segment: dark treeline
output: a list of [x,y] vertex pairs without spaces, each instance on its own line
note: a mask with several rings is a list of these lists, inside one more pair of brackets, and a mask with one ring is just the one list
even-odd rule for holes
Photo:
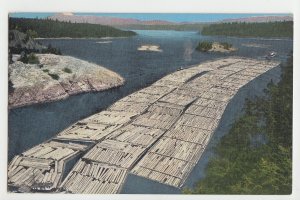
[[282,68],[282,79],[277,85],[271,82],[265,91],[265,97],[257,97],[253,100],[247,100],[245,106],[245,114],[234,123],[228,134],[223,137],[215,149],[216,156],[210,160],[206,170],[206,177],[198,182],[193,189],[185,189],[183,193],[192,194],[290,194],[292,191],[292,128],[293,70],[293,58],[291,56]]
[[277,22],[255,23],[237,23],[239,22],[232,23],[228,23],[212,24],[208,26],[203,27],[202,31],[201,32],[202,35],[219,35],[226,36],[249,37],[287,37],[292,38],[293,36],[293,22],[291,21],[285,21],[283,22]]
[[26,33],[34,32],[35,37],[48,38],[70,37],[73,38],[89,38],[112,37],[123,37],[132,36],[136,34],[131,31],[125,31],[121,30],[108,26],[91,24],[83,23],[77,23],[61,22],[48,19],[37,19],[15,18],[9,18],[9,29],[12,30],[16,29],[22,32]]

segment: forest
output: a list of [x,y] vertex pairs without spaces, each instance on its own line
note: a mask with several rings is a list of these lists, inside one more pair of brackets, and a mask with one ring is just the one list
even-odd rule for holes
[[231,130],[220,141],[215,148],[215,156],[211,158],[206,169],[206,176],[196,184],[194,188],[186,188],[182,191],[186,194],[291,194],[292,190],[292,120],[293,98],[293,58],[292,54],[286,63],[282,67],[281,81],[277,84],[270,82],[265,90],[265,96],[246,101],[244,108],[244,114],[232,126]]
[[117,25],[115,27],[123,29],[140,30],[166,30],[185,31],[201,31],[203,28],[204,27],[209,25],[209,23],[184,23],[180,24],[172,24],[154,25],[145,25],[141,24]]
[[212,24],[208,26],[204,26],[201,32],[202,35],[221,36],[225,36],[248,37],[285,37],[292,38],[293,36],[293,22],[291,21],[284,21],[282,22],[275,22],[253,23],[236,22],[232,23],[224,23]]
[[137,34],[132,31],[125,31],[121,30],[108,26],[92,24],[82,23],[59,22],[59,21],[47,19],[38,19],[16,18],[9,18],[9,30],[18,30],[25,33],[30,33],[31,37],[50,38],[70,37],[73,38],[90,38],[113,37],[122,37],[133,36]]

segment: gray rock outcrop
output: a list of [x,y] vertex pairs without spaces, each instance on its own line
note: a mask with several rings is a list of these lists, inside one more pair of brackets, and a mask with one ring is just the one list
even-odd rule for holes
[[124,83],[124,79],[118,74],[98,65],[68,56],[62,56],[51,54],[37,54],[40,64],[27,64],[17,61],[9,65],[9,81],[11,85],[9,93],[9,108],[19,107],[36,103],[40,103],[54,101],[66,98],[71,95],[72,95],[84,92],[95,91],[101,91],[120,86]]

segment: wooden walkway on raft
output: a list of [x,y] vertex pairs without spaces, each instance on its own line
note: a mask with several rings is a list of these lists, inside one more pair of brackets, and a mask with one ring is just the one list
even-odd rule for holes
[[[150,86],[134,93],[116,102],[106,110],[79,121],[60,133],[54,138],[28,150],[14,158],[8,166],[8,184],[17,187],[26,187],[32,190],[60,190],[72,193],[119,193],[128,173],[135,174],[158,182],[176,187],[181,187],[189,174],[200,158],[219,123],[226,106],[238,91],[243,86],[260,75],[280,64],[275,62],[233,57],[204,63],[197,66],[175,72],[159,80]],[[85,153],[64,180],[61,181],[65,164],[72,158],[83,152]]]

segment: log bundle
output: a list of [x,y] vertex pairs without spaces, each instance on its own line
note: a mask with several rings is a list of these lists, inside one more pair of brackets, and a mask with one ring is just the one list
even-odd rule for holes
[[[278,63],[270,63],[262,61],[234,59],[226,59],[214,62],[206,66],[206,72],[187,79],[179,84],[174,84],[175,80],[164,78],[154,84],[168,85],[168,84],[177,86],[173,91],[159,100],[161,102],[179,106],[183,106],[183,111],[171,126],[166,127],[166,131],[163,135],[147,152],[131,171],[131,173],[165,184],[177,187],[182,187],[189,174],[200,158],[217,127],[228,104],[237,92],[241,88],[247,83],[260,75],[278,65]],[[160,126],[164,119],[158,117],[157,123],[161,121],[156,127]],[[191,70],[194,72],[195,67],[186,70]]]
[[[232,57],[208,62],[175,72],[164,77],[148,87],[124,97],[105,110],[95,114],[72,125],[56,135],[53,139],[36,146],[13,158],[8,168],[8,184],[15,187],[27,187],[31,190],[40,190],[65,191],[71,193],[119,193],[128,173],[133,174],[165,184],[181,188],[190,173],[201,157],[212,136],[217,128],[227,105],[237,92],[246,84],[279,64],[275,62]],[[65,166],[69,159],[84,152],[80,160],[75,164],[64,180],[61,180]]]
[[72,171],[61,185],[60,187],[64,190],[68,192],[74,193],[97,194],[112,194],[117,193],[126,176],[126,169],[112,166],[96,162],[81,159],[74,167]]
[[68,160],[86,150],[87,146],[85,145],[72,143],[72,142],[67,143],[51,140],[50,141],[43,143],[32,148],[26,151],[20,155],[14,157],[10,163],[8,169],[8,184],[12,186],[17,187],[28,188],[29,190],[48,191],[56,190],[61,181],[61,180],[65,165]]

